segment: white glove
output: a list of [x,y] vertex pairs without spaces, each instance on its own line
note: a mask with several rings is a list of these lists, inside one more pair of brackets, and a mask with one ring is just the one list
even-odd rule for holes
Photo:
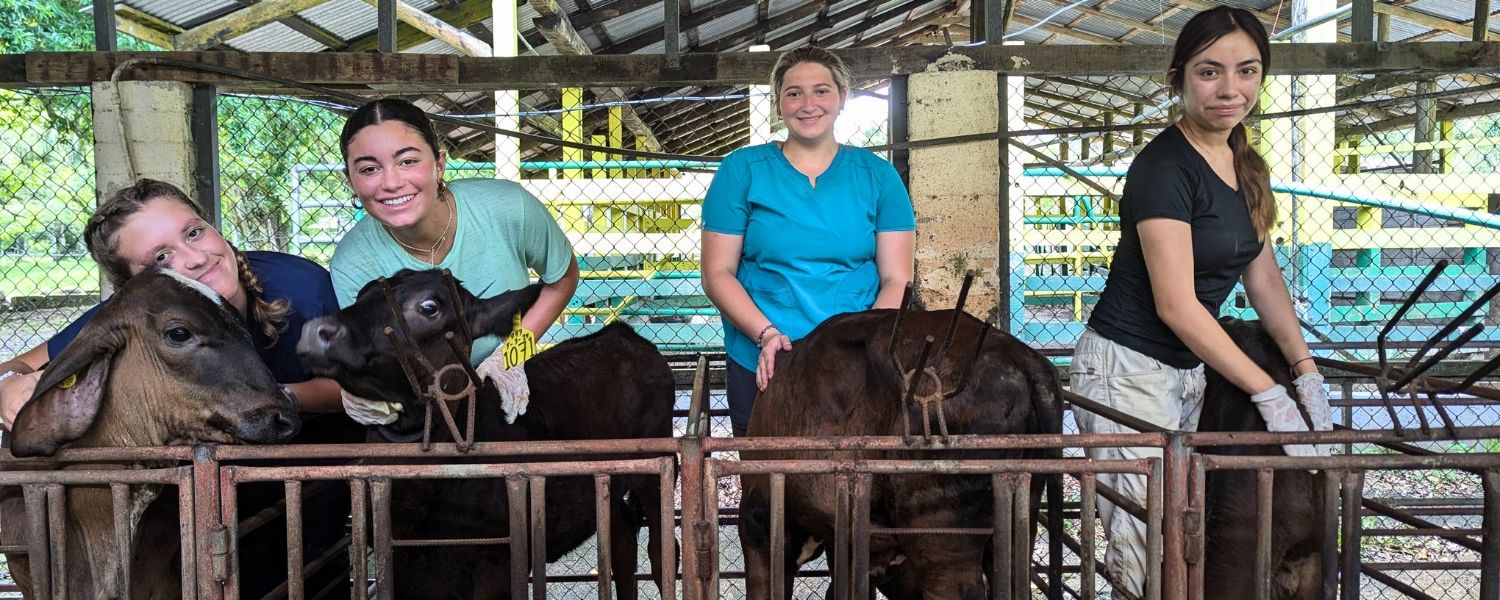
[[[1311,372],[1303,375],[1294,380],[1294,385],[1298,393],[1299,400],[1311,421],[1314,431],[1331,431],[1333,427],[1327,389],[1324,378],[1319,372]],[[1320,454],[1326,456],[1333,454],[1333,445],[1324,444],[1317,447]]]
[[1332,431],[1331,411],[1328,399],[1328,393],[1323,376],[1315,371],[1298,377],[1293,382],[1298,394],[1300,402],[1310,418],[1315,431]]
[[[1296,406],[1283,386],[1278,384],[1267,390],[1253,395],[1251,399],[1266,422],[1268,431],[1277,432],[1306,432],[1308,428]],[[1320,448],[1310,445],[1284,445],[1283,449],[1288,456],[1308,457],[1313,456],[1323,456]]]
[[529,386],[523,362],[507,370],[504,365],[503,349],[498,349],[475,369],[480,378],[492,380],[499,391],[502,409],[507,423],[513,424],[518,416],[525,413],[529,402]]
[[341,389],[341,400],[345,411],[351,419],[359,423],[369,425],[388,425],[395,422],[403,406],[399,403],[371,400],[354,395]]

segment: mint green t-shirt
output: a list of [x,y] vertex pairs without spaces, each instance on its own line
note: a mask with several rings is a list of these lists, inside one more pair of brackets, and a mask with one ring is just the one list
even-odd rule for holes
[[[332,259],[330,269],[338,303],[341,308],[351,305],[366,284],[382,276],[390,276],[402,269],[424,270],[433,268],[448,269],[471,292],[481,298],[489,298],[531,284],[529,270],[536,272],[544,283],[554,283],[566,274],[573,256],[570,242],[546,207],[516,182],[497,179],[462,179],[448,183],[456,200],[456,227],[452,249],[438,265],[430,265],[409,255],[375,218],[362,218],[339,242]],[[496,349],[502,340],[492,335],[475,340],[470,359],[476,365]]]

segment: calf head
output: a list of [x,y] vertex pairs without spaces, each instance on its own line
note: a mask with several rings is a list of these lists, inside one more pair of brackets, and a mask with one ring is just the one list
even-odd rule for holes
[[238,442],[269,443],[287,440],[301,428],[295,402],[283,393],[259,355],[247,330],[228,303],[205,285],[169,271],[152,269],[131,278],[47,367],[32,397],[16,418],[12,451],[16,456],[52,455],[64,444],[80,447],[145,446],[200,442]]
[[[308,373],[333,378],[349,392],[368,399],[402,403],[409,409],[421,399],[414,397],[391,336],[409,337],[410,346],[435,368],[468,360],[468,355],[457,356],[444,335],[453,333],[461,350],[467,352],[471,341],[463,338],[465,331],[475,336],[508,336],[512,328],[514,315],[530,307],[538,298],[542,285],[536,284],[481,301],[455,281],[446,271],[434,270],[421,271],[403,270],[388,279],[371,282],[360,291],[355,302],[338,313],[309,321],[304,327],[297,351]],[[422,387],[431,383],[432,373],[416,373]],[[403,410],[402,419],[419,419],[417,411]],[[398,431],[412,423],[397,422]]]

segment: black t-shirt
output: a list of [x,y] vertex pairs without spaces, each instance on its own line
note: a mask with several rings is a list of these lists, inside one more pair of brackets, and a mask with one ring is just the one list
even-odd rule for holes
[[1104,290],[1087,324],[1106,338],[1180,369],[1193,368],[1201,362],[1158,316],[1137,228],[1141,221],[1153,218],[1168,218],[1191,224],[1195,293],[1199,302],[1214,316],[1248,265],[1263,250],[1264,242],[1258,240],[1243,195],[1221,179],[1175,126],[1168,127],[1146,146],[1131,165],[1120,204],[1121,234]]

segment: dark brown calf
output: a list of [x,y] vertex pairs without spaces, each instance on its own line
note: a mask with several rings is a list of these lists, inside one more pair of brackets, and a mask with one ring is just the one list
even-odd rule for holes
[[[208,288],[169,272],[152,270],[132,277],[80,332],[76,340],[50,362],[31,399],[20,412],[14,425],[11,452],[17,456],[49,456],[62,448],[162,446],[212,442],[282,442],[296,433],[301,423],[294,402],[282,393],[232,308]],[[109,488],[73,486],[66,491],[68,572],[66,576],[70,598],[123,598]],[[136,485],[131,492],[129,511],[134,537],[130,598],[177,598],[182,594],[177,569],[179,542],[176,504],[157,500],[160,488]],[[24,556],[6,556],[22,588],[30,587],[30,564]],[[7,501],[5,530],[12,532],[21,521],[20,503]],[[71,465],[77,468],[123,468],[113,465]]]
[[[1204,589],[1208,597],[1232,600],[1255,598],[1257,586],[1254,577],[1258,496],[1257,475],[1251,471],[1210,471],[1206,480]],[[1323,544],[1322,509],[1324,500],[1314,475],[1305,470],[1276,470],[1273,480],[1271,558],[1271,598],[1278,600],[1309,600],[1320,598],[1323,573],[1320,552]],[[1266,431],[1266,425],[1248,395],[1211,369],[1206,369],[1206,387],[1199,431]],[[1229,335],[1248,356],[1296,398],[1287,363],[1277,346],[1259,322],[1227,319],[1220,321]],[[1222,446],[1201,449],[1206,453],[1234,455],[1283,455],[1281,446]]]
[[[903,376],[892,359],[891,341],[898,317],[897,310],[875,310],[834,316],[777,358],[776,376],[756,400],[748,430],[749,436],[882,436],[920,434],[924,412],[914,404],[903,409]],[[930,365],[938,377],[917,377],[916,395],[950,393],[943,406],[947,425],[952,434],[1060,433],[1060,384],[1048,360],[1013,337],[967,315],[960,316],[951,348]],[[991,540],[981,536],[876,534],[870,539],[870,577],[887,598],[987,599]],[[871,491],[871,526],[882,528],[986,528],[992,526],[994,498],[990,477],[924,475],[874,476]],[[817,553],[813,548],[833,540],[836,509],[834,475],[786,477],[786,598],[790,598],[795,571]],[[767,477],[745,477],[739,537],[744,548],[750,599],[770,597],[770,513]],[[916,459],[949,458],[983,459],[1060,457],[1056,450],[921,453],[914,451],[839,453],[816,452],[742,452],[746,460],[854,458]],[[894,353],[906,370],[916,369],[925,337],[944,340],[954,311],[910,311],[904,316]],[[1032,524],[1043,478],[1033,484]],[[1060,523],[1060,512],[1050,510],[1053,531]],[[1049,495],[1058,507],[1061,493]]]
[[[574,440],[670,437],[675,388],[669,367],[654,345],[621,322],[588,336],[562,342],[524,363],[531,392],[530,408],[511,425],[505,423],[496,388],[486,380],[479,390],[474,441]],[[379,282],[363,288],[356,302],[338,314],[306,324],[298,351],[310,372],[335,378],[348,390],[362,397],[401,403],[404,407],[399,421],[372,432],[372,442],[420,437],[424,401],[414,396],[385,329],[399,329]],[[509,335],[513,315],[531,305],[540,293],[538,284],[482,301],[458,286],[455,299],[445,273],[438,271],[402,271],[388,281],[391,295],[407,323],[412,342],[436,370],[469,359],[452,352],[443,334],[465,329],[456,322],[461,313],[474,335]],[[400,480],[392,486],[393,535],[396,539],[505,538],[510,530],[507,491],[504,481],[488,480]],[[396,548],[394,558],[395,598],[510,598],[510,550],[503,546],[429,548]],[[642,523],[648,526],[653,574],[659,576],[658,551],[661,547],[660,488],[655,476],[617,476],[610,479],[611,570],[619,598],[636,598],[637,537]],[[546,556],[551,563],[596,534],[593,478],[549,477],[546,486]],[[433,430],[433,442],[455,441],[442,426]],[[495,459],[461,460],[443,459],[432,462],[491,462]],[[571,457],[529,457],[523,460],[567,460]]]

